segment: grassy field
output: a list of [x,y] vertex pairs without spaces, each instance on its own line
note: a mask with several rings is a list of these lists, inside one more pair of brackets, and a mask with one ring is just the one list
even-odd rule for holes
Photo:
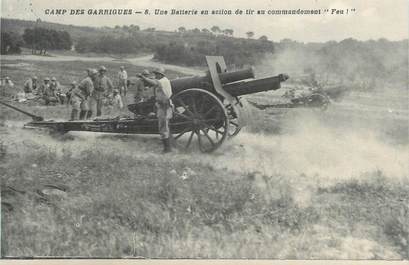
[[[161,147],[156,136],[132,136],[85,133],[70,133],[58,138],[39,132],[20,129],[27,118],[1,107],[0,138],[0,166],[2,210],[1,215],[1,254],[8,257],[55,256],[164,258],[262,258],[285,259],[409,259],[409,185],[407,159],[408,150],[407,125],[399,118],[392,115],[385,118],[366,111],[361,118],[357,110],[347,112],[339,106],[332,106],[326,113],[309,110],[299,110],[275,113],[252,110],[252,118],[247,129],[212,154],[188,153],[177,151],[171,155],[160,155]],[[2,62],[2,71],[18,82],[34,72],[38,75],[54,75],[64,83],[81,77],[85,68],[98,64],[89,62],[61,63],[36,62]],[[46,107],[33,104],[20,104],[20,106],[48,118],[65,118],[70,109],[61,106]],[[104,63],[114,75],[119,63]],[[21,64],[32,64],[30,72],[23,70]],[[126,65],[131,72],[141,71],[137,66]]]
[[[107,69],[107,75],[114,81],[116,80],[118,71],[120,66],[125,66],[129,77],[135,77],[136,73],[141,73],[144,68],[133,65],[120,59],[111,59],[104,61],[98,61],[98,58],[95,58],[95,61],[75,61],[75,59],[72,61],[33,61],[11,60],[1,60],[2,77],[9,76],[12,81],[16,84],[16,89],[22,89],[25,81],[29,78],[34,75],[38,77],[41,84],[44,77],[56,77],[61,84],[68,87],[72,81],[79,81],[86,77],[86,73],[85,70],[89,68],[99,68],[99,66],[104,65]],[[171,71],[167,71],[167,75],[172,79],[178,74]]]
[[[356,178],[327,186],[318,185],[321,177],[301,174],[297,175],[278,173],[274,175],[266,175],[256,171],[240,172],[213,167],[210,163],[195,162],[186,155],[179,155],[163,157],[156,155],[158,148],[143,156],[138,144],[125,140],[119,145],[113,137],[96,141],[79,151],[77,144],[70,143],[60,150],[28,140],[3,144],[2,175],[2,255],[7,256],[59,256],[120,257],[127,256],[153,258],[215,258],[356,259],[393,259],[408,258],[408,226],[409,184],[407,180],[401,181],[391,180],[381,171],[368,172]],[[121,148],[125,145],[135,149],[134,154],[125,153]],[[150,140],[150,145],[155,146],[154,140]],[[86,144],[83,139],[79,144]]]

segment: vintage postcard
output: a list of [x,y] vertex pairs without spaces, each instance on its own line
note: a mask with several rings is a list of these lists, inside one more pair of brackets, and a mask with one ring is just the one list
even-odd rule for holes
[[400,261],[409,259],[409,168],[408,1],[298,0],[211,1],[189,0],[81,0],[62,1],[40,0],[1,0],[0,170],[1,186],[1,257],[9,262],[45,262],[44,258],[79,259],[156,259],[195,261],[231,259],[237,261],[328,260],[332,261],[371,260]]

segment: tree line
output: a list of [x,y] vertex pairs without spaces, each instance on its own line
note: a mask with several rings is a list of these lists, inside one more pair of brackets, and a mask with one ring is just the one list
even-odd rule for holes
[[61,31],[39,27],[33,28],[26,28],[22,35],[12,32],[1,32],[1,54],[10,54],[21,53],[21,47],[25,47],[30,48],[32,54],[41,54],[45,55],[48,50],[68,50],[72,48],[73,42],[70,35],[67,31]]

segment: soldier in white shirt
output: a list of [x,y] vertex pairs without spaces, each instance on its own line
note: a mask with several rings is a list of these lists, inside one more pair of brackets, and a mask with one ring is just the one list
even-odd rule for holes
[[155,79],[146,78],[143,74],[138,76],[145,81],[156,90],[156,104],[158,123],[159,131],[164,147],[163,152],[166,153],[171,152],[170,134],[169,121],[173,115],[173,105],[171,101],[172,91],[171,84],[169,80],[165,75],[165,69],[161,68],[152,72],[155,74]]
[[126,96],[127,90],[127,81],[128,77],[127,72],[124,67],[125,66],[121,66],[120,69],[119,73],[118,71],[119,85],[121,95]]

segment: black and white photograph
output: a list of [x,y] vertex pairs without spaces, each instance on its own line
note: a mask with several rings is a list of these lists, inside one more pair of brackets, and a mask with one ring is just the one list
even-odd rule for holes
[[1,258],[5,260],[84,259],[118,259],[125,260],[158,259],[264,261],[309,260],[348,261],[367,260],[404,261],[409,259],[409,168],[408,1],[300,0],[207,1],[193,0],[1,0],[0,108]]

